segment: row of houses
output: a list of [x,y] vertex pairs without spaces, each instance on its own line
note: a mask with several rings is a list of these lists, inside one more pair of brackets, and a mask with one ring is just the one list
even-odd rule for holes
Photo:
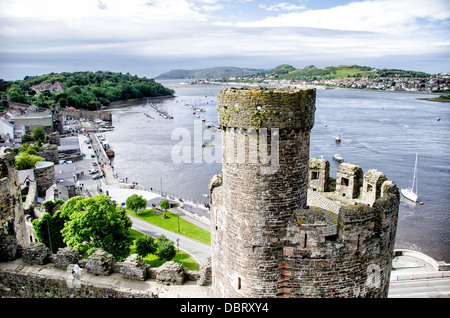
[[58,93],[63,91],[63,86],[61,83],[57,82],[53,83],[55,84],[45,83],[43,83],[36,85],[31,86],[30,89],[35,91],[38,95],[39,94],[44,91],[47,90],[51,93]]

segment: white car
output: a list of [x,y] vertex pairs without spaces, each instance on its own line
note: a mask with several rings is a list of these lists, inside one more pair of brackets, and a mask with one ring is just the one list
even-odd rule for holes
[[89,169],[89,173],[92,174],[98,173],[98,169]]

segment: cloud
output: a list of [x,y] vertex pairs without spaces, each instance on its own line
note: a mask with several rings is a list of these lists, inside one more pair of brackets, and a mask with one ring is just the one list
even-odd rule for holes
[[383,33],[411,32],[419,29],[423,26],[417,20],[424,19],[430,22],[444,21],[450,18],[450,2],[446,0],[382,0],[378,1],[372,0],[357,2],[350,2],[349,4],[318,10],[308,10],[300,12],[281,14],[274,17],[268,17],[258,21],[237,23],[238,26],[253,27],[273,27],[290,26],[352,31],[385,32]]
[[[5,78],[5,72],[18,72],[17,68],[24,68],[36,64],[36,70],[45,66],[50,72],[59,69],[89,66],[94,69],[121,69],[131,68],[144,70],[160,61],[179,67],[182,60],[199,68],[202,61],[209,66],[216,66],[213,61],[246,67],[271,67],[287,62],[300,67],[321,62],[325,65],[352,64],[362,60],[364,65],[372,66],[369,61],[391,59],[396,61],[414,59],[423,60],[429,57],[439,57],[439,67],[449,66],[446,56],[450,56],[448,28],[450,12],[448,1],[429,0],[361,1],[320,10],[301,9],[301,4],[294,7],[286,2],[259,7],[257,1],[235,0],[69,0],[0,0],[2,7],[0,14],[0,78]],[[231,22],[225,18],[240,10],[252,13],[240,19],[240,15],[236,14]],[[273,15],[264,19],[260,14]],[[236,22],[244,19],[252,22]]]
[[304,5],[298,5],[282,2],[284,3],[281,3],[273,5],[268,5],[260,4],[259,7],[264,9],[268,11],[288,11],[301,10],[306,9],[306,6]]

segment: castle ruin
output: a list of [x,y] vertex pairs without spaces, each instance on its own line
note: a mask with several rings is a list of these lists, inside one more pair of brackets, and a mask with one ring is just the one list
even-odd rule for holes
[[211,181],[212,287],[218,297],[387,297],[397,222],[399,196],[397,187],[380,172],[371,170],[364,174],[358,166],[346,163],[339,166],[336,181],[329,178],[329,164],[325,159],[309,159],[310,132],[314,124],[315,102],[315,89],[263,89],[228,88],[218,94],[219,125],[222,129],[223,164],[222,172]]
[[[147,277],[174,285],[166,295],[200,295],[204,297],[291,297],[387,297],[392,263],[399,203],[399,190],[383,173],[373,169],[365,173],[357,165],[346,163],[339,165],[336,179],[330,177],[330,166],[328,160],[309,157],[310,132],[314,124],[315,89],[264,89],[228,88],[218,93],[218,108],[219,124],[222,130],[223,163],[222,172],[211,179],[211,261],[196,275],[169,267],[156,271],[146,267],[134,257],[115,265],[108,261],[108,271],[99,276],[114,276],[109,286],[90,282],[90,276],[100,275],[90,266],[101,259],[109,260],[103,255],[94,255],[88,261],[73,257],[70,249],[60,251],[53,256],[40,244],[29,244],[24,223],[23,209],[20,200],[20,193],[12,149],[2,148],[0,155],[0,263],[0,295],[9,296],[58,297],[147,297],[164,296],[164,292]],[[55,177],[50,168],[53,163],[44,161],[37,169],[39,182],[45,185]],[[128,288],[125,294],[119,286],[128,286],[130,279],[142,283],[137,292]],[[30,256],[50,262],[56,264],[41,270]],[[70,272],[76,265],[84,270],[83,279],[73,278]],[[174,284],[186,280],[185,275],[193,276],[187,280],[198,281],[195,287]],[[23,251],[24,262],[9,262],[21,256]],[[28,271],[27,263],[33,264],[37,272]]]

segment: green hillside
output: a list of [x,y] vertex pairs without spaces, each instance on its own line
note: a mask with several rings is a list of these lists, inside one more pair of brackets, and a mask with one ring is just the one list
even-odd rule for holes
[[[107,72],[100,71],[94,72],[84,71],[82,72],[73,72],[53,73],[37,76],[27,76],[22,80],[0,83],[2,90],[9,94],[12,101],[28,104],[33,104],[40,107],[47,107],[56,102],[60,103],[61,107],[70,107],[94,110],[98,109],[103,105],[109,105],[110,102],[130,99],[161,96],[172,95],[174,91],[156,82],[152,79],[149,79],[135,75],[105,71]],[[33,85],[46,84],[54,84],[59,82],[63,88],[63,92],[51,92],[48,90],[37,92],[33,89]]]
[[155,79],[217,79],[234,77],[249,76],[261,73],[266,73],[271,70],[257,69],[246,68],[230,67],[214,67],[212,68],[201,69],[195,70],[172,70],[155,77]]
[[393,69],[377,69],[365,66],[351,65],[330,66],[323,68],[318,68],[312,64],[302,69],[295,69],[292,65],[283,64],[274,68],[268,75],[277,79],[298,80],[325,79],[342,79],[354,77],[366,77],[371,78],[393,76],[416,77],[427,77],[431,74],[421,72]]

